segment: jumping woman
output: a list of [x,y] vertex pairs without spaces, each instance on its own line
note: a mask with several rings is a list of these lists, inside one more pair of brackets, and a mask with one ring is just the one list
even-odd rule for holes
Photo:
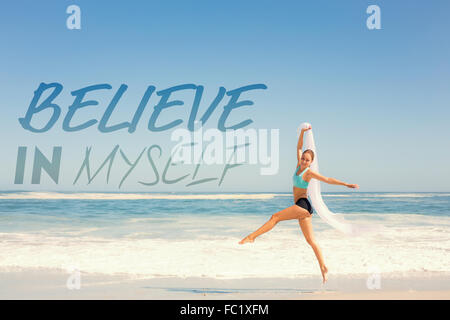
[[307,197],[307,190],[310,180],[314,178],[329,184],[342,185],[351,188],[359,188],[358,184],[348,184],[333,178],[323,176],[316,172],[309,170],[309,168],[314,159],[314,152],[309,149],[302,152],[303,142],[303,134],[312,128],[310,126],[301,130],[297,146],[297,166],[293,176],[293,195],[295,204],[272,215],[270,219],[256,231],[250,234],[240,241],[239,244],[243,244],[247,242],[253,242],[255,238],[272,229],[279,221],[297,219],[306,241],[312,248],[316,256],[322,273],[323,283],[327,282],[327,274],[328,270],[325,264],[323,256],[320,248],[317,244],[314,238],[312,226],[312,217],[313,209]]

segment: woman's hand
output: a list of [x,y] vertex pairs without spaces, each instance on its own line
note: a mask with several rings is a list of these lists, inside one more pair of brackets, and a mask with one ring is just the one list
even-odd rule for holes
[[345,185],[349,188],[354,188],[358,189],[359,187],[359,185],[355,184],[347,184]]
[[309,126],[309,128],[302,128],[302,130],[300,131],[305,132],[309,130],[312,129],[312,126]]

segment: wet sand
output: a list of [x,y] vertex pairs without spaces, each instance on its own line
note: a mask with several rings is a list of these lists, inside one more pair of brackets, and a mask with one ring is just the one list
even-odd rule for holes
[[172,278],[132,279],[128,276],[115,275],[87,274],[80,273],[78,277],[62,271],[47,269],[32,269],[16,271],[0,271],[0,299],[103,299],[200,300],[228,299],[285,300],[297,299],[302,300],[330,300],[341,299],[345,300],[412,299],[433,299],[446,300],[450,298],[450,279],[438,276],[428,277],[400,278],[381,278],[379,282],[371,285],[372,289],[368,288],[367,279],[362,277],[330,277],[329,281],[323,286],[319,277],[299,279],[279,278],[214,279],[210,278]]

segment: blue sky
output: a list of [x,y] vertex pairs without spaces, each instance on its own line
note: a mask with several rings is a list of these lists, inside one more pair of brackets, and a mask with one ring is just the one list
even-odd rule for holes
[[[450,74],[450,22],[447,17],[450,7],[449,1],[158,1],[11,1],[3,4],[0,14],[0,86],[0,116],[2,154],[0,170],[0,190],[165,191],[258,191],[290,192],[292,188],[291,176],[296,166],[296,128],[304,121],[312,123],[319,156],[321,173],[349,183],[358,183],[362,191],[449,191],[450,167],[449,128]],[[265,84],[267,89],[250,92],[244,97],[253,101],[254,105],[234,110],[230,123],[252,118],[251,128],[280,129],[280,167],[277,175],[261,177],[258,165],[245,165],[231,170],[219,187],[216,181],[186,188],[188,181],[170,185],[160,183],[151,187],[139,185],[138,180],[152,181],[154,176],[148,165],[138,166],[119,190],[118,183],[124,174],[125,166],[114,168],[108,185],[105,170],[89,186],[85,177],[73,185],[87,146],[92,146],[94,169],[118,143],[132,159],[151,144],[159,144],[165,152],[156,164],[161,175],[172,143],[168,139],[170,131],[158,133],[148,131],[146,124],[158,99],[152,96],[135,133],[131,134],[124,130],[111,133],[100,133],[95,125],[77,133],[62,131],[63,118],[73,101],[70,92],[87,86],[107,82],[113,88],[88,96],[99,101],[99,105],[81,110],[74,118],[74,124],[100,118],[117,89],[125,83],[128,87],[111,120],[115,123],[130,120],[148,85],[154,85],[158,91],[177,85],[191,83],[205,87],[199,113],[204,112],[222,85],[228,90],[251,84]],[[64,88],[55,101],[62,109],[61,116],[53,128],[46,133],[34,133],[24,130],[17,119],[25,115],[35,91],[41,83],[59,82]],[[43,172],[40,185],[31,185],[32,151],[36,146],[49,157],[53,146],[63,146],[59,185],[55,183]],[[181,118],[185,127],[193,97],[187,93],[179,96],[186,104],[166,111],[161,124]],[[24,185],[13,184],[18,146],[28,146]],[[66,29],[66,7],[76,3],[81,9],[81,30]],[[381,8],[381,30],[368,30],[366,8],[373,3]],[[211,166],[202,168],[203,177],[220,176],[223,168]],[[351,191],[343,186],[321,185],[324,191]],[[212,126],[221,114],[218,110],[211,119]],[[178,168],[192,175],[192,168]],[[225,100],[217,108],[223,110]]]

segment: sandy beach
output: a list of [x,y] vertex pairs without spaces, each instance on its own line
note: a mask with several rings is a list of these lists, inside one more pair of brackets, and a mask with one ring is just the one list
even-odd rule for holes
[[367,289],[366,278],[357,278],[331,277],[327,283],[322,286],[319,278],[292,279],[282,278],[263,278],[231,279],[223,280],[208,278],[173,278],[133,279],[123,276],[111,276],[96,274],[86,274],[80,273],[79,282],[80,287],[69,289],[67,283],[70,275],[62,271],[47,269],[35,269],[16,271],[0,272],[0,299],[104,299],[199,300],[232,299],[255,300],[358,300],[399,299],[403,300],[414,299],[426,300],[430,299],[445,300],[450,299],[450,279],[439,277],[424,277],[389,279],[381,279],[379,289]]
[[[51,299],[198,300],[348,300],[434,299],[445,300],[450,299],[449,247],[450,216],[444,215],[450,203],[450,194],[435,193],[397,194],[388,193],[330,194],[327,201],[337,208],[352,208],[356,213],[345,216],[356,223],[387,225],[382,233],[353,237],[345,236],[329,226],[317,216],[314,216],[314,234],[324,253],[329,271],[329,281],[323,285],[315,254],[303,237],[297,221],[284,221],[253,243],[243,246],[238,244],[244,235],[267,220],[267,213],[287,206],[288,198],[285,194],[272,196],[267,199],[243,199],[239,193],[235,199],[215,199],[213,194],[203,194],[204,199],[180,199],[169,202],[165,199],[123,199],[117,200],[95,199],[66,199],[69,193],[58,193],[59,199],[16,199],[13,192],[4,192],[0,205],[1,218],[0,229],[0,299]],[[389,206],[392,212],[366,212],[368,203],[384,207]],[[411,203],[420,204],[427,216],[410,212]]]

